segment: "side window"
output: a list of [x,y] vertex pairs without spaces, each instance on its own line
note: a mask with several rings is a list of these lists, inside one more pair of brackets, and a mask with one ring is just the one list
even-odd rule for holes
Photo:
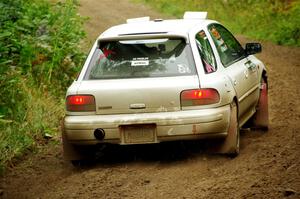
[[210,73],[216,71],[217,68],[215,59],[212,48],[204,31],[202,30],[196,34],[196,41],[198,50],[204,67],[206,73]]
[[211,35],[215,44],[221,60],[221,61],[225,67],[237,60],[239,60],[245,56],[244,50],[241,45],[229,31],[221,25],[219,24],[213,24],[208,27]]

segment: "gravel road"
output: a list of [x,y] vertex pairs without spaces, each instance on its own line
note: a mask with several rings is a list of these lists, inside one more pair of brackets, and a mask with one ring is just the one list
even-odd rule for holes
[[[72,167],[70,163],[63,161],[60,145],[50,144],[41,147],[37,153],[27,155],[22,161],[10,168],[6,175],[0,179],[0,198],[151,198],[281,198],[300,198],[300,48],[278,46],[267,42],[262,42],[263,52],[257,56],[267,65],[269,73],[269,93],[270,127],[269,132],[253,131],[243,131],[241,137],[241,152],[239,156],[233,159],[225,156],[208,154],[202,146],[203,142],[173,143],[166,143],[157,145],[117,147],[108,150],[100,160],[79,169]],[[92,41],[103,31],[110,26],[125,22],[126,18],[145,16],[151,16],[151,18],[169,18],[143,5],[134,4],[127,0],[118,1],[112,0],[81,0],[80,15],[91,17],[86,26],[88,40],[84,43],[85,47],[90,46]],[[238,39],[243,43],[251,41],[241,36]]]

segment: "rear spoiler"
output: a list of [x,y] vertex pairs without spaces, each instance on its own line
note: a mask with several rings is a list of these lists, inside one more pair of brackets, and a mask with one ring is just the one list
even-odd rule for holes
[[186,11],[184,14],[183,19],[206,19],[207,17],[207,12],[200,12]]

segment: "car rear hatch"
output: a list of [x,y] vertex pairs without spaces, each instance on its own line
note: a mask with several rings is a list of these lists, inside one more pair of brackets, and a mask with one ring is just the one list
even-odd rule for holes
[[180,93],[184,90],[199,88],[199,80],[196,71],[195,66],[190,47],[183,38],[158,38],[154,39],[146,39],[114,41],[104,41],[100,43],[98,48],[94,52],[88,68],[78,90],[78,94],[91,94],[95,97],[97,114],[115,114],[128,113],[151,112],[176,111],[180,110]]

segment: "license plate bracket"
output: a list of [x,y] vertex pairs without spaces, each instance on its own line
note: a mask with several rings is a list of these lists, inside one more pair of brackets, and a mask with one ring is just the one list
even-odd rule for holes
[[156,129],[156,125],[154,124],[136,124],[134,125],[124,125],[120,126],[121,139],[121,143],[124,144],[138,144],[151,143],[155,143],[157,142]]

